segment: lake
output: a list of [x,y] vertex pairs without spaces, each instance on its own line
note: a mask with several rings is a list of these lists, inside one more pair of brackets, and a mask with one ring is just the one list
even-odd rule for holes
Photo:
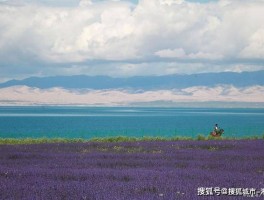
[[225,130],[225,137],[262,136],[264,133],[264,109],[238,109],[222,108],[224,109],[202,108],[169,108],[125,107],[107,107],[55,106],[28,106],[24,107],[14,106],[2,106],[0,109],[0,137],[5,138],[20,138],[31,137],[35,138],[44,137],[54,138],[58,137],[69,138],[82,138],[87,139],[97,137],[124,136],[132,136],[136,137],[149,136],[160,136],[164,137],[181,136],[195,137],[200,134],[207,135],[212,131],[215,123]]

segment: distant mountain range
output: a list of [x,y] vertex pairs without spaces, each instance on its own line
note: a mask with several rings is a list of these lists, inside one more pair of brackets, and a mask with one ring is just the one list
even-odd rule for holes
[[205,86],[209,87],[217,85],[232,85],[236,87],[244,87],[256,85],[264,85],[264,69],[263,71],[249,72],[236,73],[232,72],[214,73],[207,73],[187,75],[176,75],[154,76],[140,76],[125,78],[114,78],[106,76],[88,76],[84,75],[64,76],[42,77],[35,77],[27,78],[23,80],[11,80],[0,84],[0,88],[10,87],[11,86],[24,85],[30,87],[35,87],[43,89],[58,87],[70,89],[114,89],[118,88],[150,90],[157,89],[162,89],[185,88],[195,86]]

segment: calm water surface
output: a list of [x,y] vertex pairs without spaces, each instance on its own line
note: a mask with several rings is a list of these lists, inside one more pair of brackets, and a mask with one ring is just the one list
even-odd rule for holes
[[218,123],[221,128],[225,129],[225,136],[233,137],[237,137],[257,135],[259,136],[264,134],[264,109],[214,109],[210,108],[206,109],[190,108],[118,108],[112,107],[108,108],[90,107],[55,107],[0,107],[0,137],[6,138],[9,137],[15,138],[32,137],[36,138],[41,137],[89,138],[111,136],[134,136],[138,137],[147,136],[162,136],[166,137],[177,136],[188,136],[195,137],[199,134],[208,135],[213,128],[214,124]]

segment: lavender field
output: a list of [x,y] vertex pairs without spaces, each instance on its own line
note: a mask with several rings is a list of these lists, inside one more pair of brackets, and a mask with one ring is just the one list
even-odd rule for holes
[[[264,140],[223,140],[211,141],[163,141],[117,142],[96,142],[41,144],[15,145],[0,145],[0,199],[31,199],[96,199],[100,200],[133,199],[202,199],[206,197],[198,195],[197,189],[202,187],[241,188],[254,188],[259,189],[264,188]],[[228,199],[227,195],[217,196],[209,196],[210,199]],[[246,199],[242,195],[230,198],[241,199]]]

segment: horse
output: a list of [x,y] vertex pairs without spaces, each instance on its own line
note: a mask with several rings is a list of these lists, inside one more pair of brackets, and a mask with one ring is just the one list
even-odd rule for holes
[[211,132],[210,135],[214,137],[221,137],[221,136],[224,132],[224,130],[223,129],[219,129],[221,130]]

